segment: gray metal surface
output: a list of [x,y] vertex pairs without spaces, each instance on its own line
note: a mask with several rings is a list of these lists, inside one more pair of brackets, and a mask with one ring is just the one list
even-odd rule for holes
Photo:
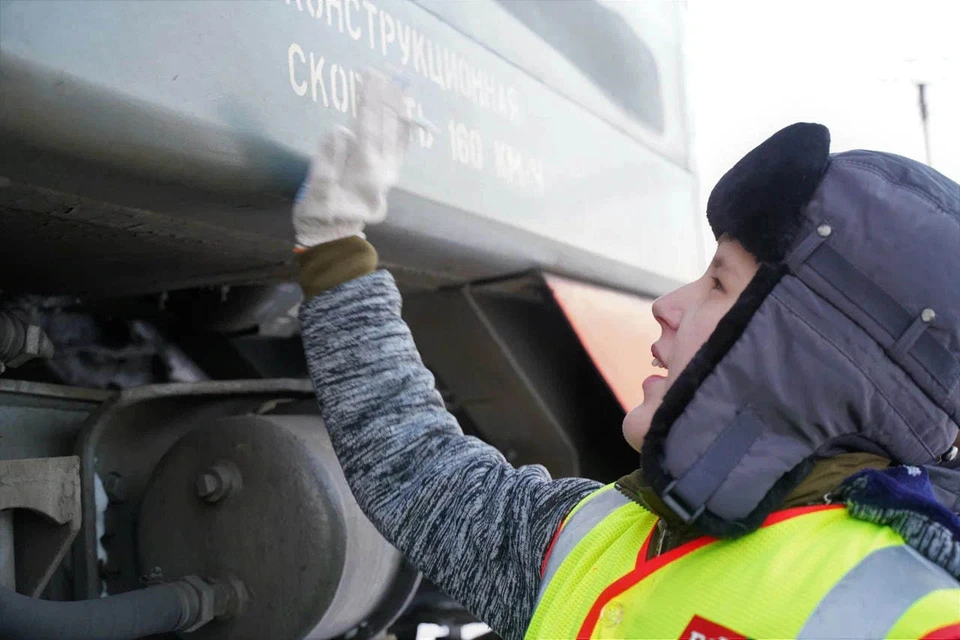
[[[95,409],[115,394],[111,392],[0,378],[0,461],[70,456],[74,451],[82,424]],[[48,544],[56,544],[57,530],[44,517],[28,512],[20,512],[17,516],[21,522],[21,530],[35,537],[30,545],[22,545],[18,552],[26,552],[32,555]],[[32,566],[24,568],[31,575],[29,582],[33,584],[48,571],[50,559],[26,560]],[[7,560],[0,560],[0,565],[15,567],[11,527],[9,531],[11,543],[8,556],[5,549],[0,552]],[[0,512],[10,519],[13,512]],[[6,547],[1,540],[0,547]]]
[[[4,288],[11,291],[110,295],[114,296],[188,286],[224,284],[287,276],[290,256],[289,244],[284,241],[191,220],[179,219],[132,207],[123,207],[65,193],[13,183],[0,191],[0,216],[6,234],[15,239],[21,248],[44,246],[44,251],[29,251],[12,248],[0,255],[0,274],[4,274]],[[82,265],[83,269],[70,269],[66,265]],[[21,272],[23,277],[10,277]]]
[[82,422],[104,401],[112,396],[112,392],[21,381],[0,378],[0,443],[0,460],[72,455]]
[[8,312],[0,312],[0,375],[7,368],[16,368],[30,360],[38,357],[51,358],[53,354],[53,346],[46,334],[41,327],[26,322],[16,315]]
[[619,425],[623,418],[622,410],[540,276],[533,274],[454,289],[405,295],[403,314],[412,330],[425,363],[453,396],[454,410],[459,416],[465,415],[481,436],[502,451],[514,465],[543,464],[555,477],[579,475],[609,482],[636,468],[635,454],[623,446]]
[[452,3],[441,0],[414,0],[418,4],[543,82],[565,97],[664,155],[678,165],[688,166],[691,160],[681,58],[670,50],[684,37],[683,7],[676,3],[625,2],[602,0],[557,3],[553,0],[475,0],[469,3]]
[[13,510],[0,510],[0,587],[5,587],[12,590],[16,590],[16,569],[14,547],[14,533]]
[[[307,637],[313,639],[336,637],[355,629],[364,636],[373,636],[384,630],[402,611],[404,605],[413,595],[419,583],[419,573],[406,565],[401,555],[380,534],[360,509],[350,491],[323,423],[317,416],[268,416],[264,416],[274,427],[286,430],[302,441],[318,459],[333,482],[337,490],[335,497],[344,519],[345,531],[345,552],[344,565],[335,596],[323,618]],[[388,609],[384,612],[378,612],[382,606]]]
[[0,461],[0,512],[17,509],[25,511],[19,527],[21,543],[15,545],[16,585],[20,592],[33,597],[39,596],[70,547],[80,528],[80,495],[79,460],[75,455],[65,457]]
[[[140,588],[142,575],[136,568],[134,531],[136,512],[151,472],[167,450],[184,434],[197,427],[226,416],[256,412],[265,405],[288,400],[305,400],[312,397],[312,387],[307,380],[274,379],[270,380],[224,381],[146,386],[124,391],[115,395],[86,421],[76,445],[81,458],[83,526],[80,536],[74,546],[74,597],[82,600],[101,593],[101,576],[98,570],[96,521],[95,474],[105,480],[112,478],[122,490],[118,500],[112,497],[104,515],[104,536],[102,540],[112,570],[103,576],[103,584],[110,594]],[[187,480],[191,490],[195,491],[193,475]]]
[[[254,595],[245,615],[227,623],[210,625],[194,634],[200,639],[227,638],[302,638],[315,625],[333,598],[344,561],[344,521],[333,499],[335,488],[325,469],[302,443],[282,430],[263,428],[264,418],[243,417],[222,419],[185,435],[167,452],[152,475],[139,509],[137,544],[140,566],[152,576],[168,580],[194,573],[201,575],[236,575]],[[229,460],[240,469],[245,481],[243,488],[212,506],[197,497],[194,488],[195,473],[219,460]]]
[[60,602],[25,596],[0,587],[0,638],[23,640],[48,640],[54,638],[72,640],[132,640],[138,638],[154,638],[159,634],[182,630],[188,632],[214,619],[219,611],[225,612],[233,598],[223,583],[211,584],[194,575],[179,581],[151,586],[131,592],[107,597],[98,597],[79,602]]
[[[240,416],[217,421],[184,435],[159,462],[142,500],[137,528],[141,566],[152,575],[169,579],[188,573],[204,575],[235,575],[254,594],[245,613],[229,622],[211,625],[196,633],[198,638],[335,638],[360,624],[387,595],[401,562],[401,557],[376,531],[354,503],[320,419],[307,416]],[[233,466],[243,483],[214,504],[198,498],[193,481],[197,470],[218,466]]]
[[404,317],[417,337],[417,345],[426,363],[455,395],[458,408],[469,416],[483,436],[504,452],[507,458],[515,465],[538,463],[543,465],[555,476],[574,476],[580,474],[580,458],[570,434],[561,426],[555,409],[549,406],[530,377],[530,371],[518,362],[512,350],[513,342],[506,343],[475,297],[467,289],[408,296],[404,306]]
[[220,460],[199,474],[195,484],[197,497],[209,504],[214,504],[229,497],[232,493],[237,492],[242,488],[242,474],[235,464],[228,460]]
[[[415,109],[441,129],[433,139],[416,137],[402,183],[391,203],[392,215],[375,239],[388,262],[440,274],[460,272],[457,256],[490,264],[549,268],[654,294],[664,279],[683,280],[698,270],[698,256],[674,248],[699,246],[693,175],[672,159],[687,155],[677,17],[625,16],[621,23],[648,25],[634,39],[644,42],[658,68],[667,116],[663,135],[627,120],[601,89],[563,54],[543,55],[546,40],[495,3],[483,3],[499,35],[510,33],[510,51],[499,56],[486,46],[493,33],[467,34],[449,18],[404,0],[326,3],[318,18],[316,1],[234,2],[30,2],[7,0],[0,5],[0,75],[10,99],[0,106],[0,137],[18,152],[0,154],[0,172],[18,181],[89,196],[113,180],[125,188],[99,191],[101,199],[178,218],[196,219],[279,238],[288,235],[285,211],[319,135],[333,123],[351,120],[356,72],[365,66],[401,69],[409,81]],[[79,179],[80,163],[97,168],[90,179]],[[540,73],[549,58],[561,65],[553,75]],[[472,3],[455,3],[465,13],[481,11]],[[511,235],[533,240],[514,244]]]

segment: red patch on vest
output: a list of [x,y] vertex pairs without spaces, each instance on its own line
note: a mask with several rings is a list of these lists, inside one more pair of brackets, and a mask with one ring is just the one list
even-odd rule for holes
[[745,636],[728,628],[699,616],[694,616],[680,636],[680,640],[744,640]]

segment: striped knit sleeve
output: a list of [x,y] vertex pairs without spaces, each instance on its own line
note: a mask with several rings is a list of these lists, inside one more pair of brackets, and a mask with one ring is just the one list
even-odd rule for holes
[[325,291],[305,303],[300,314],[307,359],[322,414],[345,475],[360,506],[381,533],[432,581],[506,639],[521,639],[532,616],[539,583],[539,569],[550,540],[563,518],[584,497],[601,486],[597,482],[577,478],[553,480],[541,465],[513,468],[496,449],[462,432],[435,389],[433,377],[423,365],[409,331],[400,316],[401,300],[391,275],[381,270]]

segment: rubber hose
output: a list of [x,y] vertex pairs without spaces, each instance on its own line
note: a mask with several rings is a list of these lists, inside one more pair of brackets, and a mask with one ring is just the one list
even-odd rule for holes
[[192,603],[188,590],[175,582],[97,599],[64,602],[35,599],[0,587],[0,638],[14,640],[130,640],[155,634],[171,632],[187,627],[197,615],[196,603]]

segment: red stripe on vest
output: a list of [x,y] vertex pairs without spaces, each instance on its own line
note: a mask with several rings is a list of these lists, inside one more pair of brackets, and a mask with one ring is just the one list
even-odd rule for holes
[[604,606],[615,597],[657,570],[673,561],[709,544],[717,540],[710,537],[703,537],[690,542],[639,565],[631,572],[625,575],[606,588],[601,594],[590,610],[578,634],[578,638],[590,638]]
[[760,528],[768,527],[799,516],[822,511],[841,509],[846,507],[841,504],[830,504],[826,505],[817,505],[796,507],[778,511],[768,516]]
[[957,640],[960,636],[960,623],[954,623],[935,630],[925,635],[921,640]]
[[[590,639],[604,607],[611,600],[664,566],[697,550],[711,543],[716,542],[716,538],[704,536],[684,544],[649,561],[638,564],[634,570],[618,579],[604,590],[592,606],[577,635],[578,639]],[[820,511],[844,508],[844,505],[813,505],[782,510],[768,516],[761,527],[768,527],[799,516]],[[649,536],[645,544],[649,543]]]
[[656,532],[658,520],[651,529],[646,538],[637,556],[635,568],[644,562],[645,562],[655,530]]

